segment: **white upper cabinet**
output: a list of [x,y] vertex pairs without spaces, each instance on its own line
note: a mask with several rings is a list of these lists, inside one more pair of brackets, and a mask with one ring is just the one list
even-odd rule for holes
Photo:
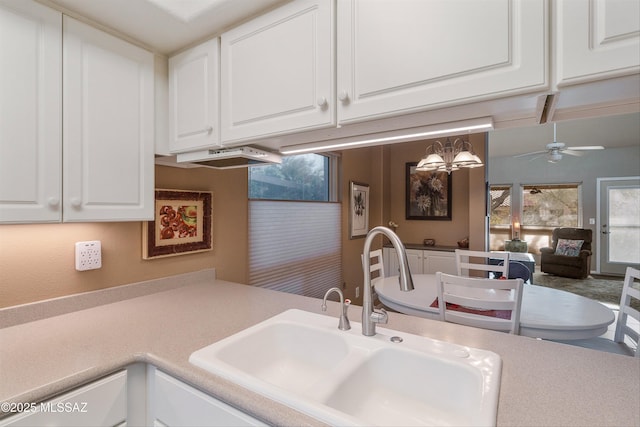
[[337,14],[338,51],[337,64],[338,123],[347,123],[462,104],[475,101],[546,90],[549,86],[547,54],[548,26],[546,1],[512,0],[454,1],[446,0],[409,0],[401,1],[339,0]]
[[296,0],[221,35],[221,133],[223,142],[230,142],[335,125],[333,23],[334,1],[324,0]]
[[37,3],[0,0],[0,106],[0,222],[58,222],[61,218],[61,95],[62,49],[61,35],[62,15]]
[[153,57],[151,53],[71,18],[64,16],[63,49],[63,142],[64,146],[63,203],[64,221],[128,221],[152,219],[154,199],[154,102]]
[[559,86],[571,84],[588,82],[601,79],[636,74],[640,71],[640,2],[636,0],[557,0],[553,2],[555,21],[554,25],[555,45],[556,82]]
[[219,54],[220,49],[218,37],[179,54],[169,59],[169,121],[170,137],[169,146],[171,152],[183,152],[218,145],[219,141]]

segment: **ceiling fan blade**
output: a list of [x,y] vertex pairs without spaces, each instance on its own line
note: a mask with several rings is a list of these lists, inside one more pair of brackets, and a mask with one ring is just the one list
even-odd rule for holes
[[580,151],[601,150],[605,149],[604,148],[603,146],[597,146],[593,145],[595,146],[581,146],[567,147],[565,148],[569,150]]
[[583,153],[579,151],[575,151],[571,149],[563,149],[565,150],[561,150],[562,155],[563,154],[566,154],[574,156],[579,156],[577,157],[583,156]]
[[[538,152],[537,155],[534,156],[530,159],[529,160],[530,162],[534,160],[538,159],[545,156],[546,152],[547,151],[541,151],[543,152]],[[529,153],[532,154],[534,153]]]
[[511,157],[516,158],[517,158],[529,156],[539,154],[543,154],[547,152],[547,150],[540,150],[542,151],[538,151],[521,154],[515,155]]

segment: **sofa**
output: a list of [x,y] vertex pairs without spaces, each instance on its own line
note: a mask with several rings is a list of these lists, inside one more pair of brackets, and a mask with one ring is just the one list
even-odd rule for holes
[[591,256],[592,230],[588,229],[572,228],[555,228],[552,233],[552,247],[541,248],[541,272],[552,274],[559,276],[578,279],[583,279],[588,277],[590,272]]

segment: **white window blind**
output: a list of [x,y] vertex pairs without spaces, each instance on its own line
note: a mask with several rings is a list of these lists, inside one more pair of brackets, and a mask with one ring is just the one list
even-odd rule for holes
[[330,287],[341,287],[342,282],[341,253],[341,205],[336,203],[274,201],[253,200],[249,201],[249,251],[250,285],[312,297],[321,298]]

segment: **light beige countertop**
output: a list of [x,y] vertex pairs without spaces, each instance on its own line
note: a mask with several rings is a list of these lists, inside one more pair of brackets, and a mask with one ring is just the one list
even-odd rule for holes
[[[102,305],[85,302],[82,309],[70,312],[59,299],[55,301],[61,314],[33,305],[0,311],[0,402],[38,402],[136,362],[150,363],[172,375],[254,416],[274,425],[322,425],[318,421],[189,364],[188,358],[192,352],[290,308],[297,308],[321,314],[320,300],[216,280],[211,270],[160,280],[156,290],[146,282],[139,285],[147,289],[144,296],[132,285],[124,292],[92,294],[103,301]],[[497,422],[499,426],[607,426],[640,426],[640,359],[527,338],[393,313],[389,313],[388,328],[496,352],[502,357],[503,363]],[[352,306],[349,313],[352,321],[360,322],[361,307]],[[327,314],[337,319],[339,304],[331,303]],[[26,323],[10,321],[17,316]]]

